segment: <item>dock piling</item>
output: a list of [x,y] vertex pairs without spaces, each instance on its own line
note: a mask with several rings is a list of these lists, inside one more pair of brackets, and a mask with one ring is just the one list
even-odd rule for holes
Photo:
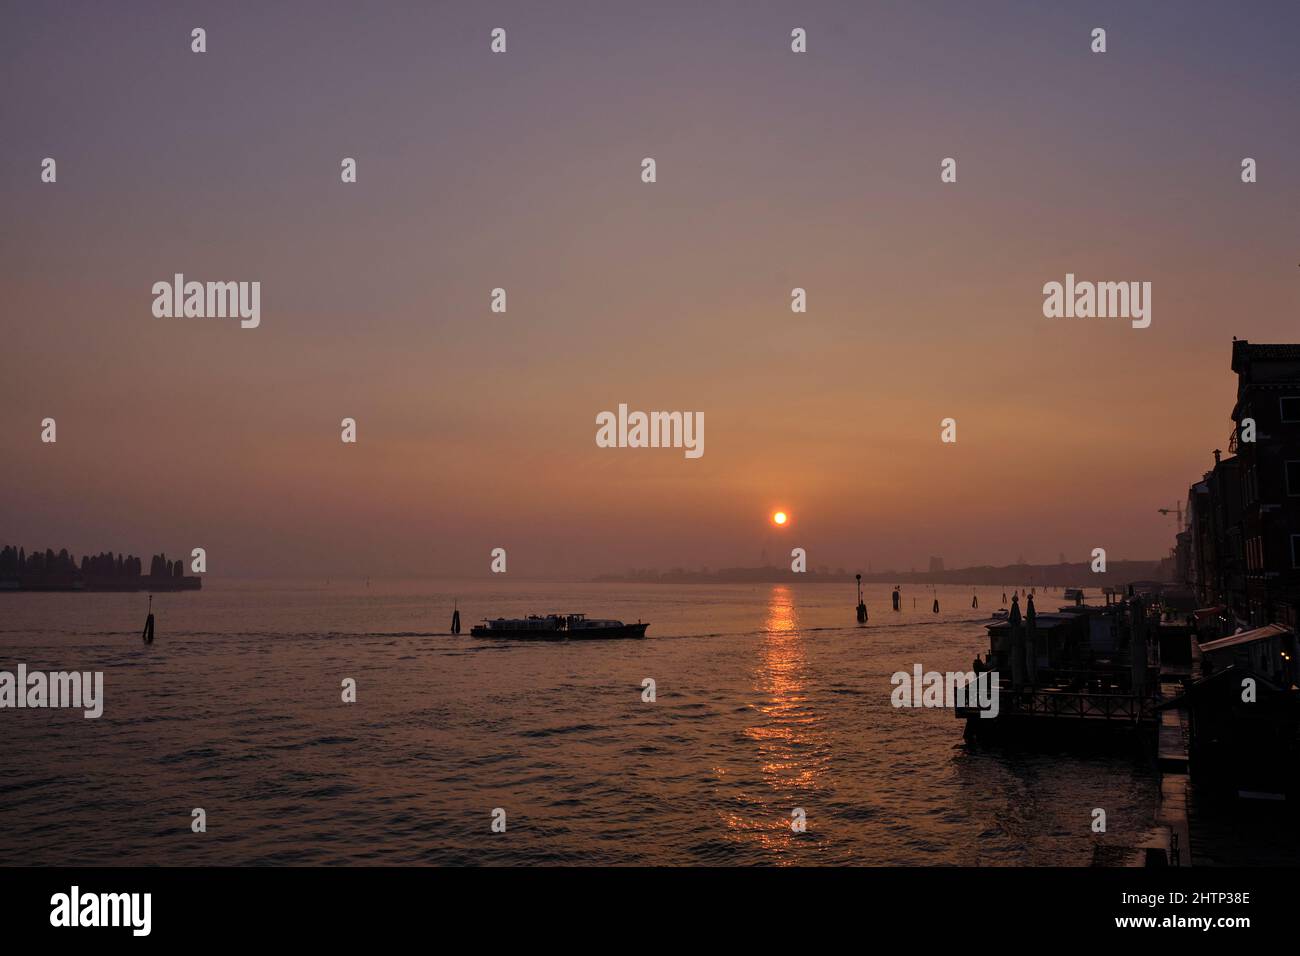
[[152,609],[152,596],[150,593],[149,598],[149,609],[142,636],[143,643],[150,645],[153,643],[155,635],[155,618]]

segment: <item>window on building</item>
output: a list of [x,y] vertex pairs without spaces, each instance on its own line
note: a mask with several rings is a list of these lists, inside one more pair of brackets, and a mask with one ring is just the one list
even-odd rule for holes
[[1287,494],[1290,496],[1300,496],[1300,461],[1293,460],[1285,462],[1286,474],[1286,482]]
[[1280,402],[1281,420],[1284,422],[1300,422],[1300,396],[1280,397]]

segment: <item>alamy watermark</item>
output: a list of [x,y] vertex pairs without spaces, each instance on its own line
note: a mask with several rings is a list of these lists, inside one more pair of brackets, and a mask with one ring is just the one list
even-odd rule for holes
[[170,283],[164,280],[154,283],[151,291],[155,297],[152,310],[156,318],[241,318],[241,328],[257,328],[260,323],[260,281],[199,282],[186,280],[182,273],[176,273]]
[[997,718],[999,711],[999,695],[998,672],[985,670],[964,672],[923,672],[922,664],[916,663],[912,672],[898,671],[890,677],[895,689],[891,694],[892,707],[974,708],[980,710],[980,718]]
[[1108,318],[1129,318],[1133,328],[1147,328],[1151,323],[1151,281],[1107,282],[1076,281],[1073,273],[1066,273],[1065,282],[1050,281],[1043,285],[1043,316],[1050,318]]
[[77,885],[73,885],[68,893],[56,893],[51,898],[50,925],[57,928],[96,927],[130,927],[134,936],[148,936],[151,931],[151,893],[83,893]]
[[18,664],[16,672],[0,671],[0,708],[82,708],[86,719],[98,719],[103,714],[103,672],[56,672],[28,671],[26,664]]
[[698,459],[704,454],[704,412],[657,411],[648,413],[640,411],[629,412],[627,404],[619,404],[617,413],[602,410],[596,417],[596,423],[599,427],[595,437],[597,446],[603,448],[682,448],[687,459]]

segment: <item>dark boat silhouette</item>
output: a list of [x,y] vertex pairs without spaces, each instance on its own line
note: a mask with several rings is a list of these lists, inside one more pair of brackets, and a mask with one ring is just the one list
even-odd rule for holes
[[621,621],[605,619],[588,619],[584,614],[552,615],[543,616],[533,615],[523,618],[509,619],[505,618],[485,619],[483,624],[472,626],[471,636],[512,639],[535,640],[584,640],[630,638],[643,638],[650,623],[625,624]]

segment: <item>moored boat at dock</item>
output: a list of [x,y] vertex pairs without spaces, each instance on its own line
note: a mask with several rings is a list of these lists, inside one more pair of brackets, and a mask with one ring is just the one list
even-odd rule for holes
[[488,619],[471,629],[471,636],[531,640],[577,640],[643,638],[650,623],[625,624],[621,621],[609,619],[588,619],[585,614],[537,615],[511,619],[504,618]]

